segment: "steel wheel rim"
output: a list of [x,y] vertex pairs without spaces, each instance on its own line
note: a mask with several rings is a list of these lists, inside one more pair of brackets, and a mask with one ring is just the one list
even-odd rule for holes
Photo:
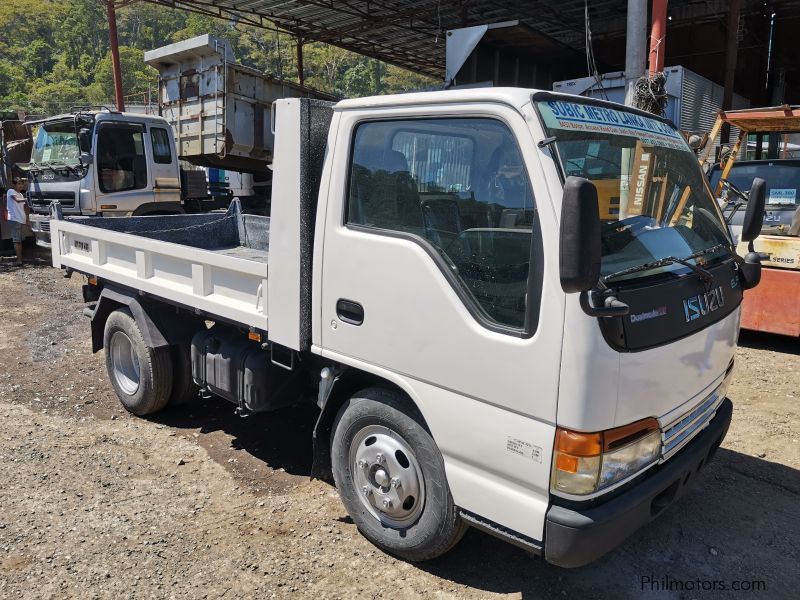
[[121,389],[128,395],[134,395],[138,390],[140,383],[140,365],[133,345],[129,337],[123,331],[116,331],[113,335],[110,342],[110,347],[113,375],[116,382]]
[[425,490],[425,483],[422,471],[413,452],[407,442],[395,432],[383,426],[370,425],[358,431],[351,442],[349,456],[356,492],[362,504],[374,518],[386,526],[394,528],[407,527],[419,518],[424,508]]

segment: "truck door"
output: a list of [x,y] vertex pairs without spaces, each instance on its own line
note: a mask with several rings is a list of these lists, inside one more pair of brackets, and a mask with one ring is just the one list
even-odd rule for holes
[[171,203],[181,203],[181,185],[179,173],[178,159],[173,150],[174,146],[173,135],[170,127],[149,126],[149,133],[152,158],[151,166],[154,201],[158,203],[173,202]]
[[145,126],[140,123],[114,122],[102,121],[98,124],[96,138],[96,161],[97,211],[104,214],[115,215],[132,214],[141,204],[153,202],[153,190],[148,171],[147,151],[145,141]]
[[341,112],[338,141],[334,150],[325,233],[319,330],[323,354],[383,375],[405,389],[418,404],[445,459],[449,484],[458,505],[540,541],[547,502],[558,384],[564,307],[552,250],[546,256],[543,248],[557,248],[554,214],[529,126],[517,110],[499,105],[426,108],[425,119],[407,109],[381,110],[381,119],[351,111]]

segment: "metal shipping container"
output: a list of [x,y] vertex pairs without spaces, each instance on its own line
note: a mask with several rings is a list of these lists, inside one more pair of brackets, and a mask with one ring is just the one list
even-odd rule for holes
[[[665,116],[674,122],[678,129],[688,134],[702,135],[710,131],[721,108],[723,97],[723,87],[697,74],[682,66],[674,66],[665,68],[667,100]],[[624,72],[613,72],[600,76],[600,82],[594,77],[587,77],[557,82],[553,84],[553,91],[605,99],[624,104],[625,88],[625,79]],[[750,101],[735,93],[732,100],[732,109],[750,108]],[[738,137],[738,130],[732,128],[731,143]]]
[[271,124],[271,107],[274,100],[287,97],[309,97],[334,100],[332,96],[268,76],[258,70],[235,63],[229,42],[210,35],[203,35],[144,53],[145,62],[159,71],[158,103],[160,112],[173,127],[180,157],[198,166],[215,167],[244,172],[263,172],[272,161],[274,141]]

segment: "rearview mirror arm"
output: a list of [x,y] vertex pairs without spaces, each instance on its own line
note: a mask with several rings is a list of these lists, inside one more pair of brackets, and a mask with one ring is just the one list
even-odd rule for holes
[[603,287],[603,289],[594,289],[586,291],[582,291],[579,296],[579,302],[582,309],[587,315],[595,317],[614,317],[627,315],[630,311],[630,306],[621,301],[617,298],[613,289]]

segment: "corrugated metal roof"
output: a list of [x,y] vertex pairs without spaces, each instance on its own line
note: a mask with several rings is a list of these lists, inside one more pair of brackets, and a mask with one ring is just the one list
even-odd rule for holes
[[[563,45],[567,45],[582,53],[585,39],[585,0],[535,0],[524,2],[509,0],[343,0],[146,0],[153,3],[199,12],[267,28],[276,27],[309,41],[321,41],[439,78],[443,76],[446,31],[450,29],[509,20],[518,20]],[[728,0],[670,0],[671,26],[718,21],[724,26],[729,4]],[[589,7],[593,39],[625,36],[627,0],[591,0]],[[765,10],[775,10],[779,15],[800,14],[800,0],[742,0],[742,16],[764,14]]]

